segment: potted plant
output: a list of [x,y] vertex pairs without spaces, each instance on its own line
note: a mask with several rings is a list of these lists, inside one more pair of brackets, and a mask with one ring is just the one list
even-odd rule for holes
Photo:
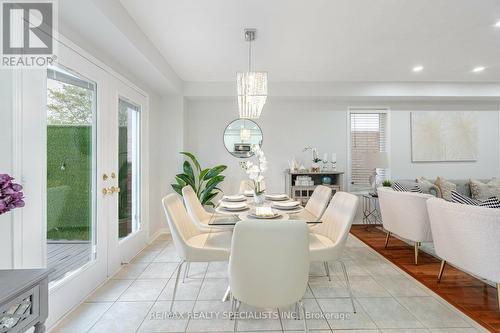
[[182,196],[182,188],[186,186],[191,186],[202,204],[205,205],[214,207],[215,205],[212,201],[221,190],[217,187],[226,177],[220,174],[228,167],[224,165],[218,165],[214,167],[202,169],[196,157],[192,153],[186,152],[179,152],[183,155],[186,156],[191,160],[192,164],[186,160],[183,164],[183,170],[184,172],[175,176],[176,183],[170,185],[179,194]]
[[265,201],[265,189],[263,185],[264,178],[263,174],[267,169],[267,160],[262,150],[259,145],[252,145],[252,151],[257,158],[258,162],[257,165],[250,161],[240,163],[243,169],[244,169],[253,183],[254,197],[255,204],[260,207]]
[[392,182],[389,180],[384,180],[382,184],[384,188],[385,187],[390,187],[392,186]]

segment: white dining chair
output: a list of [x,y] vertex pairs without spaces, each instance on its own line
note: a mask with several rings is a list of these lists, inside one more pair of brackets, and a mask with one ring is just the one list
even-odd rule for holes
[[433,238],[427,210],[426,201],[435,196],[428,194],[409,192],[403,192],[395,191],[390,188],[381,187],[377,189],[379,199],[383,228],[387,231],[385,247],[387,247],[391,234],[397,235],[403,238],[414,242],[414,261],[416,266],[418,263],[418,255],[421,242],[431,242]]
[[440,283],[447,262],[486,280],[496,283],[497,290],[498,312],[500,309],[500,209],[448,202],[442,199],[432,198],[426,202],[430,219],[436,254],[442,259],[441,266],[437,278]]
[[172,237],[175,248],[181,260],[175,271],[176,277],[170,311],[172,310],[173,304],[175,299],[181,268],[185,263],[198,262],[227,261],[229,257],[232,233],[230,232],[218,232],[214,233],[208,232],[202,232],[194,225],[183,204],[181,197],[174,193],[168,195],[162,199],[162,202]]
[[305,208],[308,211],[319,218],[321,217],[328,205],[332,196],[332,192],[331,188],[323,185],[319,185],[314,189],[313,193],[307,202]]
[[356,312],[353,296],[348,276],[345,265],[341,259],[353,220],[356,214],[359,200],[357,196],[346,192],[337,192],[333,197],[328,206],[321,219],[322,223],[315,227],[310,234],[310,262],[323,262],[327,275],[331,282],[329,264],[333,262],[339,262],[342,268],[346,284],[351,300],[353,311]]
[[307,287],[309,266],[309,250],[308,227],[304,221],[268,221],[264,222],[250,221],[241,221],[236,224],[234,231],[229,262],[229,280],[231,296],[232,311],[235,315],[234,331],[236,331],[240,304],[242,303],[259,308],[277,308],[279,314],[279,308],[287,307],[294,304],[301,310],[304,323],[305,331],[308,332],[305,311],[302,300]]
[[[247,191],[253,191],[254,189],[254,185],[252,181],[250,180],[243,180],[239,182],[241,183],[240,184],[238,193],[240,194],[244,194],[246,190]],[[261,181],[261,188],[264,189],[266,188],[265,181]]]
[[216,226],[210,226],[209,223],[214,213],[207,212],[201,203],[198,197],[191,186],[186,186],[182,188],[183,199],[188,213],[192,219],[197,228],[202,232],[216,232],[216,231],[232,229],[232,227]]

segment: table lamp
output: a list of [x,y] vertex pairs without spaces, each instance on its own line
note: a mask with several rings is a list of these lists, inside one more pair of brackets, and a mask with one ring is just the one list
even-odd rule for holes
[[376,195],[377,191],[378,177],[377,169],[385,169],[389,167],[388,156],[388,152],[371,152],[365,154],[365,166],[373,171],[369,178],[369,181],[373,191]]

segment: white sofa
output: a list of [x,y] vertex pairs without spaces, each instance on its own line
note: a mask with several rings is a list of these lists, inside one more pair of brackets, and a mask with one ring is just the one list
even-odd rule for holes
[[440,199],[434,198],[427,201],[427,205],[431,226],[436,254],[443,260],[438,275],[438,282],[441,278],[446,264],[448,262],[473,274],[496,283],[500,310],[500,209],[496,209],[453,203]]
[[418,264],[418,251],[421,242],[429,242],[433,239],[427,210],[426,201],[434,197],[430,194],[426,194],[409,192],[400,192],[392,190],[391,188],[382,187],[377,189],[379,200],[383,224],[384,229],[388,230],[385,245],[387,247],[390,235],[394,234],[405,239],[415,242],[415,264]]

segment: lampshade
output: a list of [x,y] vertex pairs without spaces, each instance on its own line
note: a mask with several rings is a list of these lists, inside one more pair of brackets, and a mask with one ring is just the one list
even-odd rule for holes
[[390,167],[389,166],[388,160],[388,156],[387,152],[371,152],[365,154],[365,166],[370,169],[382,168],[382,169]]
[[237,72],[237,86],[238,100],[239,114],[240,118],[251,119],[258,119],[266,102],[267,96],[267,72]]

